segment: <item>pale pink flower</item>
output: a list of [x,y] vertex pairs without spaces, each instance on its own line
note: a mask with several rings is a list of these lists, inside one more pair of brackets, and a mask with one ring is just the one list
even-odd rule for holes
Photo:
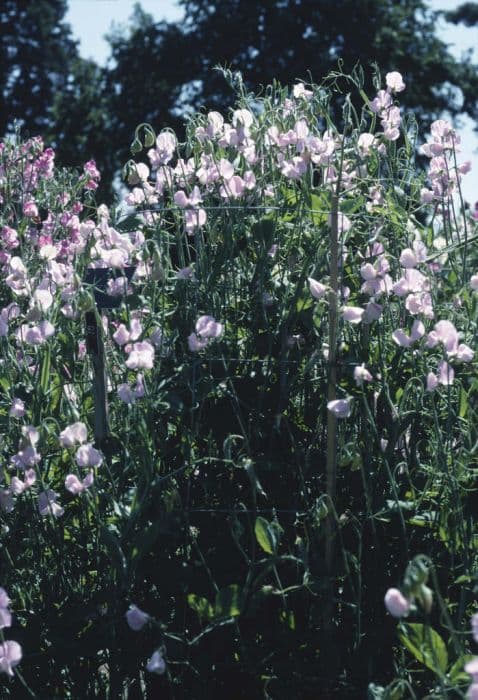
[[401,74],[397,71],[393,71],[386,74],[386,82],[387,88],[391,90],[392,92],[397,93],[403,91],[406,87]]
[[196,323],[195,328],[196,334],[202,338],[216,338],[222,336],[224,331],[223,325],[215,320],[214,317],[208,315],[204,315],[199,317]]
[[387,611],[394,617],[399,618],[407,615],[410,610],[411,603],[397,588],[389,588],[386,593],[384,600]]
[[130,350],[128,358],[125,363],[129,369],[153,369],[155,350],[153,345],[147,341],[133,343],[132,349]]
[[311,293],[314,298],[319,299],[323,298],[327,290],[327,286],[319,282],[312,278],[308,278],[309,288]]
[[118,386],[117,392],[119,397],[122,401],[128,405],[134,404],[136,398],[133,391],[131,387],[128,383],[123,383]]
[[89,443],[80,446],[77,451],[75,457],[76,463],[81,467],[99,467],[103,461],[103,457],[101,453]]
[[148,671],[161,675],[165,673],[166,667],[166,663],[163,657],[161,650],[156,650],[148,661],[146,667]]
[[430,372],[427,374],[426,385],[426,390],[429,392],[433,392],[438,386],[438,379],[434,372]]
[[466,672],[472,676],[474,684],[478,682],[478,657],[475,657],[465,664],[464,668]]
[[373,146],[375,145],[376,139],[374,135],[369,133],[362,133],[359,137],[357,143],[358,150],[361,157],[365,157],[369,155]]
[[361,322],[364,314],[364,309],[358,307],[350,306],[344,306],[342,309],[342,317],[344,320],[354,324],[357,324]]
[[18,477],[14,476],[12,477],[10,486],[13,494],[18,495],[22,493],[32,486],[36,481],[36,474],[34,469],[29,469],[25,471],[24,477],[24,481],[21,481]]
[[338,399],[327,402],[327,409],[337,417],[341,419],[349,417],[351,413],[352,408],[350,399]]
[[7,640],[0,644],[0,672],[3,672],[10,676],[14,676],[13,668],[22,660],[22,647],[15,641],[11,640]]
[[472,635],[475,642],[478,643],[478,613],[476,613],[472,616],[471,621],[471,623]]
[[365,364],[363,363],[359,366],[355,366],[353,375],[357,386],[363,386],[364,381],[369,382],[373,380],[372,374],[365,368]]
[[413,250],[409,248],[405,248],[401,253],[400,258],[400,263],[402,267],[407,268],[413,268],[417,265],[418,261],[416,256]]
[[76,422],[66,427],[60,434],[59,437],[60,444],[64,447],[72,447],[77,443],[81,444],[87,441],[87,426],[82,422]]
[[90,471],[84,479],[80,481],[80,480],[76,475],[72,474],[67,475],[65,479],[65,488],[73,494],[77,495],[83,492],[87,489],[93,484],[94,480],[94,476],[93,471]]
[[474,356],[474,351],[468,346],[466,344],[460,343],[456,351],[455,357],[459,360],[466,363],[471,362]]
[[55,491],[48,489],[45,491],[40,493],[38,497],[38,508],[40,515],[44,516],[51,515],[56,518],[62,516],[65,510],[56,502],[58,495]]
[[9,609],[10,604],[10,600],[5,590],[0,587],[0,630],[11,626],[12,621],[12,617],[11,613]]
[[206,211],[201,208],[197,209],[185,209],[185,228],[188,233],[194,233],[195,230],[205,225],[207,218]]
[[453,384],[454,378],[454,371],[452,367],[448,363],[444,361],[440,361],[438,365],[438,383],[447,386]]
[[139,631],[147,624],[150,619],[150,616],[135,605],[131,604],[126,614],[126,618],[128,626],[134,631]]
[[208,344],[209,340],[207,339],[202,339],[198,337],[194,332],[188,336],[188,345],[189,349],[193,352],[197,352],[205,348]]
[[470,280],[470,286],[472,290],[477,291],[478,289],[478,274],[473,274]]
[[9,413],[10,417],[19,418],[23,417],[25,414],[25,406],[22,400],[18,398],[14,398],[10,408]]

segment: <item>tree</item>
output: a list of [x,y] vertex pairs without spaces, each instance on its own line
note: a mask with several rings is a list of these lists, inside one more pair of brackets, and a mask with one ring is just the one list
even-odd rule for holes
[[65,87],[68,80],[71,61],[77,56],[77,47],[68,26],[62,22],[67,6],[66,0],[3,0],[0,10],[0,31],[2,38],[0,49],[0,133],[4,134],[11,128],[14,119],[19,120],[25,129],[32,134],[42,133],[51,124],[51,114],[54,95]]
[[118,30],[111,33],[108,38],[111,48],[112,67],[106,75],[106,89],[114,142],[114,150],[118,163],[124,164],[131,156],[129,146],[133,139],[136,127],[143,122],[151,123],[156,129],[170,127],[181,133],[187,111],[191,102],[191,76],[198,71],[197,60],[189,50],[190,37],[184,32],[180,24],[171,24],[164,22],[155,23],[151,15],[144,12],[137,3],[134,10],[127,34]]
[[252,3],[247,0],[181,0],[187,19],[184,25],[190,52],[200,57],[194,79],[202,82],[202,89],[195,101],[218,107],[230,101],[229,92],[220,74],[212,72],[213,65],[220,63],[242,72],[247,85],[255,89],[276,79],[289,84],[299,78],[307,78],[309,72],[317,82],[341,60],[347,73],[359,61],[365,68],[375,61],[382,71],[399,70],[403,75],[408,86],[402,102],[419,115],[422,125],[426,126],[445,110],[453,116],[465,111],[472,117],[478,116],[478,71],[469,58],[461,62],[454,59],[444,42],[436,36],[436,21],[439,13],[430,11],[423,0],[343,0],[333,3],[326,0],[262,0]]

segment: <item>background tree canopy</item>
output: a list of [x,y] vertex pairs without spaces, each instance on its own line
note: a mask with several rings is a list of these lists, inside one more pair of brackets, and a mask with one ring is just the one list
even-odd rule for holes
[[220,72],[212,70],[219,64],[242,72],[247,88],[257,89],[275,79],[289,84],[298,78],[320,80],[342,60],[346,72],[359,62],[366,68],[375,61],[383,71],[399,70],[408,84],[403,106],[416,112],[423,129],[446,110],[452,117],[464,112],[474,119],[478,118],[478,70],[469,56],[458,62],[435,32],[439,14],[452,22],[472,25],[477,22],[478,4],[468,2],[451,12],[432,12],[424,0],[342,0],[332,3],[327,0],[205,0],[180,0],[185,19],[179,23],[156,22],[136,4],[128,30],[110,33],[111,59],[105,69],[80,58],[69,28],[64,22],[67,0],[5,0],[0,11],[0,26],[3,40],[0,50],[0,132],[11,130],[14,118],[19,119],[28,133],[40,133],[55,144],[60,160],[66,165],[78,165],[94,155],[103,173],[102,197],[108,196],[114,174],[130,156],[128,146],[139,122],[151,122],[157,130],[168,125],[180,131],[188,111],[206,108],[226,109],[232,101],[232,92]]

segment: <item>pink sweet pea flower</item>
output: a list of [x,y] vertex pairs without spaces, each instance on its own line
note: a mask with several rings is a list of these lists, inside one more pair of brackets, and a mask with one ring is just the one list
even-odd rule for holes
[[394,617],[399,618],[407,615],[410,610],[410,601],[406,598],[403,595],[397,588],[389,588],[386,593],[384,600],[387,611]]
[[454,371],[452,367],[445,361],[441,361],[438,365],[438,383],[447,386],[453,384],[454,378]]
[[130,351],[129,356],[125,363],[129,369],[153,369],[155,351],[153,345],[146,341],[142,341],[133,344],[132,350]]
[[150,619],[150,616],[135,605],[131,604],[126,614],[126,618],[128,626],[134,631],[139,631],[147,624]]
[[25,414],[25,406],[22,400],[18,398],[14,398],[10,408],[9,413],[10,417],[19,418],[23,417]]
[[327,286],[319,282],[312,278],[308,278],[309,288],[311,293],[314,298],[319,299],[323,298],[327,290]]
[[386,74],[386,84],[388,89],[395,93],[400,92],[404,90],[406,86],[400,73],[396,71],[393,71]]
[[338,399],[327,402],[327,409],[331,412],[338,418],[342,419],[350,416],[352,408],[350,399]]
[[83,492],[87,489],[93,484],[94,480],[94,476],[93,471],[90,471],[84,479],[80,481],[80,480],[76,475],[72,474],[67,475],[65,482],[65,488],[69,491],[74,495],[77,495]]
[[45,516],[52,515],[56,518],[64,514],[64,509],[58,504],[56,502],[58,495],[56,492],[48,488],[47,490],[39,494],[38,499],[38,507],[40,515]]
[[11,485],[11,490],[16,496],[22,493],[32,486],[36,481],[36,472],[32,469],[25,470],[24,481],[21,481],[18,477],[14,476],[12,477],[10,487]]
[[68,426],[60,433],[59,438],[60,444],[64,447],[72,447],[77,443],[81,444],[87,441],[87,428],[85,424],[81,422],[77,422]]
[[357,307],[349,306],[345,306],[342,310],[342,317],[344,320],[354,324],[360,323],[364,314],[364,309]]
[[472,635],[475,642],[478,643],[478,613],[476,613],[472,616],[471,621],[471,623]]
[[362,386],[365,381],[369,382],[373,380],[373,376],[365,367],[364,362],[359,366],[355,366],[353,375],[357,386]]
[[76,453],[75,458],[77,465],[81,467],[99,467],[103,461],[103,457],[101,453],[89,443],[79,446]]
[[0,644],[0,672],[3,672],[10,676],[14,676],[13,669],[21,660],[22,656],[22,648],[16,641],[8,640]]
[[10,604],[10,600],[5,590],[0,587],[0,629],[6,628],[11,626],[12,621],[12,617],[11,613],[9,609]]
[[153,654],[147,663],[146,667],[148,671],[160,675],[164,674],[166,667],[166,663],[163,657],[161,650],[157,649]]

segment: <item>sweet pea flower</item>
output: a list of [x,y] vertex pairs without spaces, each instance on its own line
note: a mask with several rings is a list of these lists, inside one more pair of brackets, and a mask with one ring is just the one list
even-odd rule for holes
[[38,497],[38,508],[40,515],[44,516],[53,515],[53,517],[57,518],[63,515],[64,509],[58,504],[56,502],[58,495],[56,492],[48,488],[46,491],[40,493]]
[[478,643],[478,613],[476,613],[472,616],[471,621],[471,625],[472,635],[475,642]]
[[139,631],[147,624],[150,619],[150,616],[135,605],[131,604],[126,614],[126,618],[128,626],[134,631]]
[[314,298],[319,299],[323,298],[327,290],[327,286],[323,284],[312,278],[308,278],[309,288],[311,293]]
[[336,418],[342,419],[350,416],[352,408],[350,399],[338,399],[327,402],[327,408],[330,412],[334,414]]
[[163,657],[161,650],[156,650],[148,661],[146,667],[148,671],[160,675],[164,674],[166,667],[166,663]]
[[81,444],[87,441],[87,428],[85,424],[81,422],[76,422],[66,427],[60,434],[59,437],[60,444],[64,447],[72,447],[77,443]]
[[10,604],[10,600],[5,590],[0,586],[0,629],[6,628],[11,626],[12,620],[12,616],[9,608]]
[[357,324],[361,322],[364,314],[364,309],[358,307],[350,306],[344,306],[342,310],[342,317],[344,320],[354,324]]
[[388,89],[395,93],[400,92],[404,90],[406,86],[400,73],[396,71],[393,71],[386,74],[386,84]]
[[65,488],[74,495],[77,495],[83,492],[87,489],[93,484],[94,480],[94,476],[93,471],[90,471],[84,479],[80,480],[76,475],[72,474],[67,475],[65,479]]
[[18,477],[14,476],[12,477],[10,486],[13,494],[18,495],[22,493],[32,486],[36,481],[36,474],[34,469],[29,469],[25,471],[24,477],[24,481],[21,481]]
[[357,386],[362,386],[365,381],[369,382],[373,380],[372,374],[365,368],[365,364],[363,363],[359,366],[355,366],[353,375]]
[[411,605],[409,600],[401,593],[401,591],[395,588],[389,588],[386,593],[384,600],[386,609],[393,617],[400,618],[407,615],[409,613]]
[[3,672],[10,676],[14,676],[13,669],[21,660],[22,656],[22,648],[16,641],[8,640],[0,644],[0,672]]
[[438,365],[438,383],[447,386],[453,384],[454,378],[454,371],[452,367],[445,361],[441,361]]
[[23,417],[25,414],[25,406],[22,400],[18,398],[14,398],[11,405],[9,412],[10,417],[19,418]]
[[78,466],[83,467],[99,467],[103,461],[103,457],[101,453],[89,443],[80,446],[77,451],[75,457],[76,462]]
[[431,372],[430,371],[427,375],[426,382],[426,390],[429,392],[433,392],[438,386],[438,379],[435,373]]
[[474,683],[478,683],[478,657],[476,657],[472,659],[464,666],[465,671],[470,675],[471,675]]
[[155,351],[154,346],[147,341],[133,343],[133,346],[125,363],[129,369],[153,369]]

